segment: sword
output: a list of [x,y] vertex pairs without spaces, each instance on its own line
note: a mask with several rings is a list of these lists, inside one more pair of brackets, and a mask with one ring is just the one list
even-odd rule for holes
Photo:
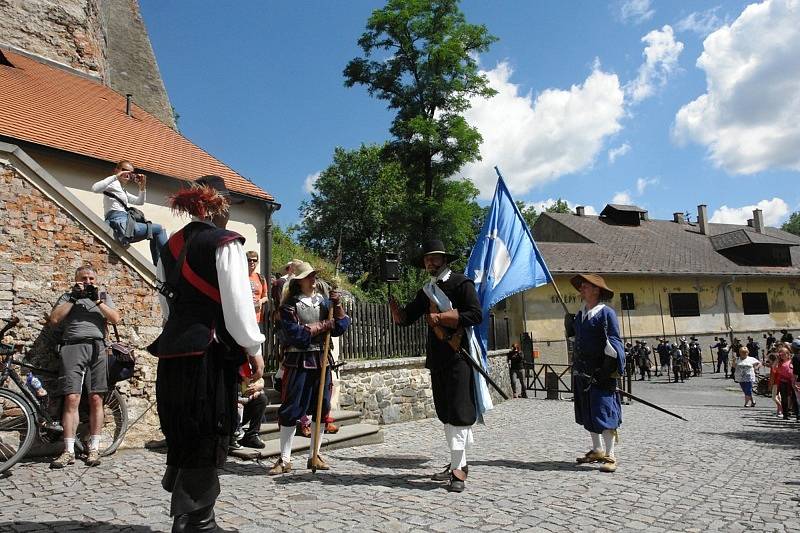
[[688,422],[688,420],[681,416],[677,414],[659,406],[645,400],[630,393],[617,388],[617,392],[631,399],[662,412],[682,420]]
[[473,360],[463,347],[461,347],[458,352],[474,370],[478,371],[491,386],[501,395],[504,400],[508,400],[509,399],[507,395],[499,386],[478,363]]
[[[616,392],[620,393],[620,394],[645,405],[687,422],[689,421],[681,416],[675,413],[657,405],[645,400],[619,388],[616,388]],[[595,383],[595,379],[587,374],[581,373],[572,374],[589,380],[589,384],[585,390],[587,390],[592,383]]]

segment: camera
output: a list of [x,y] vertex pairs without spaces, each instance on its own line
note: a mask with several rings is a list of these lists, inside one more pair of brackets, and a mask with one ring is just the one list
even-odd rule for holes
[[94,301],[98,301],[98,288],[93,285],[85,285],[75,284],[70,292],[70,296],[76,300],[83,299],[88,299]]

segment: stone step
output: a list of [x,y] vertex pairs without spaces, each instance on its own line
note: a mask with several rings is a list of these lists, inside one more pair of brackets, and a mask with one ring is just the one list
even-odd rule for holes
[[[361,423],[361,411],[356,411],[335,410],[331,413],[335,420],[335,425],[340,428],[344,427]],[[260,435],[263,440],[268,440],[277,439],[279,435],[279,428],[277,422],[273,421],[261,424]],[[269,419],[275,417],[266,417]],[[267,406],[269,408],[274,406]]]
[[[385,437],[379,425],[359,423],[342,427],[337,434],[324,434],[322,441],[321,451],[383,443]],[[262,449],[244,448],[230,451],[230,455],[242,459],[251,459],[276,457],[280,455],[280,442],[276,438],[265,442],[266,446]],[[309,450],[310,446],[310,439],[301,437],[294,437],[292,449],[293,454]],[[302,464],[298,461],[296,468],[304,467],[306,458],[302,458]]]

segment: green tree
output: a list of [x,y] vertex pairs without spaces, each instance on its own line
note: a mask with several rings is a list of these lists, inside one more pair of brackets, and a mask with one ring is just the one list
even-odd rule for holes
[[[408,180],[409,195],[415,195],[420,190],[424,201],[419,205],[420,217],[415,229],[421,232],[435,226],[434,220],[448,187],[448,178],[456,173],[465,163],[479,159],[480,133],[463,118],[462,113],[469,108],[469,97],[476,96],[489,97],[496,93],[488,85],[488,80],[479,72],[475,54],[487,51],[490,44],[496,40],[484,26],[467,23],[455,0],[389,0],[384,8],[373,11],[358,43],[365,55],[349,62],[344,71],[345,86],[364,85],[371,95],[387,101],[389,108],[397,111],[390,129],[392,135],[391,150],[399,161]],[[439,229],[442,239],[449,238]]]
[[334,152],[333,163],[319,175],[310,199],[300,204],[303,223],[298,232],[299,242],[317,254],[335,261],[341,246],[342,253],[340,269],[343,273],[352,279],[360,278],[365,273],[378,273],[381,251],[398,249],[405,244],[404,236],[399,233],[397,222],[404,217],[406,195],[404,182],[399,165],[395,162],[382,160],[382,147],[375,145],[363,145],[358,149],[350,151],[337,147]]
[[[522,201],[517,200],[516,204],[519,209],[529,228],[532,230],[533,226],[540,215],[532,204],[526,204]],[[571,211],[566,201],[559,198],[552,204],[545,208],[544,212],[551,213],[570,213]]]
[[800,212],[793,212],[790,217],[788,221],[784,223],[781,227],[781,229],[790,233],[800,236]]

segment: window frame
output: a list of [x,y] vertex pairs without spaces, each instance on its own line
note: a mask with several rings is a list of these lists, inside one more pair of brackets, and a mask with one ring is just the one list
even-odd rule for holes
[[[695,292],[675,292],[673,293],[668,293],[669,307],[670,316],[675,318],[688,317],[696,317],[701,316],[699,301],[699,293]],[[685,305],[676,310],[677,306],[675,300],[686,299],[684,298],[694,297],[695,306],[690,307]],[[696,307],[696,312],[694,311],[694,307]],[[675,311],[681,311],[678,313]]]

